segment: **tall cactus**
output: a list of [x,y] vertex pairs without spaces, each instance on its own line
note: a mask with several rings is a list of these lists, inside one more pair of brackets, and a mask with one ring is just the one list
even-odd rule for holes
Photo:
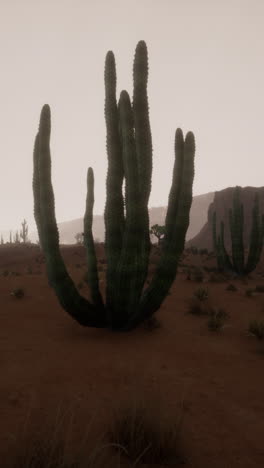
[[219,270],[224,270],[233,271],[239,275],[244,275],[249,273],[255,269],[260,259],[263,245],[264,233],[264,214],[260,219],[259,208],[259,194],[256,192],[254,199],[254,203],[252,211],[252,225],[250,237],[250,243],[248,257],[245,265],[243,233],[244,221],[244,213],[243,206],[240,202],[241,188],[237,186],[234,191],[233,198],[233,209],[229,209],[229,222],[232,246],[232,260],[228,255],[224,243],[224,224],[222,220],[221,225],[221,235],[217,237],[216,234],[216,212],[213,213],[212,231],[213,237],[213,245],[216,253],[218,266]]
[[[143,291],[148,271],[150,248],[148,202],[151,189],[152,161],[152,146],[148,107],[147,89],[148,67],[147,47],[144,41],[140,41],[136,49],[133,72],[134,88],[132,104],[126,91],[121,92],[118,104],[116,98],[116,75],[114,55],[111,51],[107,53],[105,65],[105,115],[107,134],[107,145],[108,167],[106,186],[107,195],[104,215],[105,221],[105,243],[107,263],[106,286],[106,297],[104,305],[99,287],[96,257],[92,232],[92,226],[94,195],[94,180],[92,168],[88,168],[86,208],[84,219],[84,244],[86,248],[91,301],[84,298],[77,291],[72,280],[68,274],[60,253],[58,229],[55,216],[54,197],[51,181],[51,162],[49,146],[50,132],[50,109],[47,104],[42,109],[39,128],[34,147],[34,169],[33,178],[34,212],[42,249],[46,258],[47,272],[50,284],[54,289],[61,305],[70,315],[82,325],[86,326],[127,331],[132,329],[151,316],[160,308],[176,276],[178,261],[184,247],[185,237],[189,222],[189,214],[192,201],[192,189],[194,174],[194,162],[195,144],[193,132],[188,132],[185,139],[181,130],[177,128],[175,138],[175,162],[165,226],[165,232],[161,258],[155,274],[149,286]],[[125,200],[122,192],[123,180],[125,180]]]

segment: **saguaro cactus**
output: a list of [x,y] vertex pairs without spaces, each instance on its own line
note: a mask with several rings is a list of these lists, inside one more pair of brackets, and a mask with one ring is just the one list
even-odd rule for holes
[[23,243],[26,243],[28,240],[28,227],[27,222],[24,218],[24,221],[21,223],[22,227],[21,231],[20,232],[20,236],[22,240]]
[[[107,134],[108,169],[106,182],[105,229],[105,244],[107,264],[106,283],[106,299],[104,304],[99,287],[96,257],[92,232],[94,193],[94,178],[92,168],[88,168],[86,208],[84,219],[84,244],[87,255],[88,276],[91,293],[91,302],[80,295],[66,269],[60,253],[58,228],[56,223],[53,188],[51,182],[51,161],[49,144],[51,127],[49,106],[45,105],[41,112],[39,130],[35,140],[33,185],[34,201],[34,213],[41,245],[45,255],[49,283],[53,287],[61,305],[70,315],[82,325],[93,327],[106,327],[116,330],[126,331],[134,328],[157,311],[165,298],[176,276],[178,261],[184,247],[185,237],[189,222],[189,213],[192,201],[192,189],[194,174],[194,162],[195,144],[193,132],[187,132],[185,141],[181,129],[176,129],[175,140],[175,159],[172,182],[165,224],[165,233],[160,262],[150,285],[143,291],[143,287],[147,276],[150,250],[148,203],[151,187],[152,161],[152,146],[148,107],[147,89],[148,67],[147,47],[144,41],[140,41],[136,49],[133,74],[134,86],[132,105],[127,91],[121,91],[118,104],[116,98],[116,72],[114,55],[111,51],[107,53],[105,65],[105,115]],[[125,178],[125,198],[122,192],[122,186]]]
[[219,236],[216,235],[216,212],[213,213],[213,223],[212,227],[213,235],[213,244],[217,257],[217,261],[219,270],[227,270],[236,272],[239,275],[244,275],[249,273],[255,269],[260,259],[263,245],[264,231],[264,214],[260,218],[259,207],[259,194],[256,192],[254,200],[254,205],[252,211],[252,226],[250,238],[250,243],[248,257],[245,265],[243,233],[244,221],[244,215],[243,206],[240,202],[241,187],[237,186],[234,191],[233,200],[233,209],[229,209],[229,222],[232,245],[232,261],[227,252],[224,243],[224,224],[221,220],[221,232]]

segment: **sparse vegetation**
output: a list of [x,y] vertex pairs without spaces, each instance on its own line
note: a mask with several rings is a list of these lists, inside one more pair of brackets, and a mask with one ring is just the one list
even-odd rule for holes
[[263,340],[264,336],[264,321],[262,320],[251,320],[249,324],[248,330],[250,334],[255,336],[258,340]]
[[224,326],[224,324],[228,316],[227,312],[222,308],[218,307],[212,307],[209,312],[209,318],[207,324],[210,331],[220,331]]
[[165,465],[173,463],[173,467],[183,463],[185,459],[180,446],[180,433],[182,425],[183,412],[178,422],[167,427],[162,425],[162,421],[158,421],[154,414],[149,414],[145,407],[136,406],[133,408],[129,407],[124,409],[115,416],[108,433],[109,442],[114,445],[119,452],[126,457],[136,465],[140,460],[140,463],[149,464]]
[[208,299],[208,288],[205,288],[201,287],[194,291],[194,296],[201,301],[203,301],[207,299]]
[[20,288],[16,288],[9,294],[12,296],[16,298],[16,299],[20,299],[24,297],[25,293],[23,288],[19,287]]

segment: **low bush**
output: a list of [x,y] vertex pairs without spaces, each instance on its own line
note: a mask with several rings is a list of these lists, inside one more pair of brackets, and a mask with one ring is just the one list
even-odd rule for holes
[[208,299],[208,289],[206,288],[201,287],[196,290],[195,290],[193,294],[194,296],[195,297],[201,301],[203,301],[207,299]]
[[24,289],[22,288],[17,288],[13,290],[10,294],[11,295],[17,299],[19,299],[23,297],[24,297],[25,293],[24,294]]
[[255,336],[257,339],[262,340],[263,340],[264,336],[264,321],[262,320],[253,320],[249,322],[248,330],[250,334]]
[[222,308],[216,308],[214,307],[210,309],[208,322],[207,322],[209,330],[214,331],[220,331],[223,327],[225,322],[228,317],[228,315],[226,311]]

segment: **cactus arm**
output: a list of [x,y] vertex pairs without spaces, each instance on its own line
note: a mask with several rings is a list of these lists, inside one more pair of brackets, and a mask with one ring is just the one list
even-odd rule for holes
[[37,150],[35,156],[34,172],[33,179],[35,183],[34,195],[35,199],[36,220],[39,236],[46,261],[47,274],[49,283],[54,290],[61,305],[76,321],[85,326],[91,326],[100,328],[105,326],[105,319],[92,304],[80,295],[76,289],[74,284],[67,271],[59,249],[59,235],[56,221],[55,212],[54,194],[51,179],[51,161],[49,144],[50,138],[50,109],[48,105],[44,105],[41,112],[39,130],[37,140]]
[[240,197],[241,187],[236,186],[233,197],[233,210],[229,210],[229,219],[231,235],[232,243],[232,255],[233,263],[235,271],[239,274],[243,274],[244,268],[244,254],[243,231],[243,206],[240,202]]
[[104,214],[105,226],[105,244],[107,264],[107,269],[106,278],[107,282],[106,291],[106,306],[110,314],[113,309],[113,298],[115,294],[115,275],[117,266],[121,252],[124,227],[125,220],[124,215],[124,203],[122,191],[124,172],[122,158],[122,150],[119,132],[120,128],[118,109],[116,99],[116,77],[115,58],[113,53],[109,51],[106,56],[105,67],[105,116],[107,136],[107,145],[108,169],[106,183],[106,202]]
[[42,234],[41,230],[42,228],[41,219],[40,196],[39,190],[40,184],[39,170],[38,166],[39,162],[39,134],[38,132],[35,138],[33,154],[33,179],[32,183],[34,203],[34,216],[38,230],[39,238],[39,244],[41,248],[42,246]]
[[99,287],[98,277],[97,262],[92,229],[93,216],[94,196],[94,177],[92,168],[88,168],[87,175],[87,190],[86,205],[86,209],[84,217],[84,245],[86,250],[88,273],[88,280],[89,286],[91,290],[92,303],[102,309],[104,308],[103,302]]
[[139,232],[140,212],[139,208],[140,202],[138,170],[134,133],[132,109],[128,93],[123,90],[120,97],[120,117],[122,137],[123,157],[123,162],[126,184],[126,219],[121,256],[117,268],[115,289],[116,293],[115,310],[115,328],[123,326],[138,307],[141,291],[141,282],[139,276],[139,245],[138,238]]
[[140,253],[139,260],[140,264],[138,274],[142,289],[148,273],[148,265],[151,246],[149,228],[149,220],[148,203],[151,190],[152,162],[152,138],[149,117],[149,108],[147,91],[148,75],[148,55],[146,43],[143,41],[139,41],[136,48],[133,66],[133,113],[135,133],[135,139],[139,180],[140,200],[139,209],[141,210],[140,221],[142,224],[142,230],[140,227],[141,238],[138,231],[138,240],[140,247]]
[[[159,308],[168,293],[171,286],[176,276],[179,258],[184,248],[185,238],[189,223],[189,216],[192,200],[192,187],[194,175],[194,165],[195,143],[193,132],[188,132],[184,145],[184,153],[175,151],[175,159],[172,184],[169,198],[168,211],[165,222],[165,233],[161,258],[151,282],[144,292],[141,298],[139,316],[134,320],[139,320],[140,315],[146,318],[151,317]],[[176,136],[178,139],[179,130]]]
[[249,273],[255,269],[260,259],[263,243],[262,227],[260,222],[259,207],[259,200],[258,193],[256,192],[253,209],[252,210],[252,225],[250,237],[250,245],[248,257],[247,262],[245,269],[245,274]]
[[182,130],[178,128],[175,133],[174,151],[175,153],[175,162],[173,172],[173,177],[172,184],[169,196],[168,206],[165,221],[165,227],[164,244],[169,243],[173,237],[174,225],[177,217],[180,200],[180,196],[182,187],[182,179],[184,164],[184,139]]
[[234,269],[231,261],[225,247],[224,238],[224,224],[222,220],[221,223],[221,231],[218,243],[219,243],[219,247],[221,259],[221,264],[222,264],[224,269],[231,270],[233,270]]

